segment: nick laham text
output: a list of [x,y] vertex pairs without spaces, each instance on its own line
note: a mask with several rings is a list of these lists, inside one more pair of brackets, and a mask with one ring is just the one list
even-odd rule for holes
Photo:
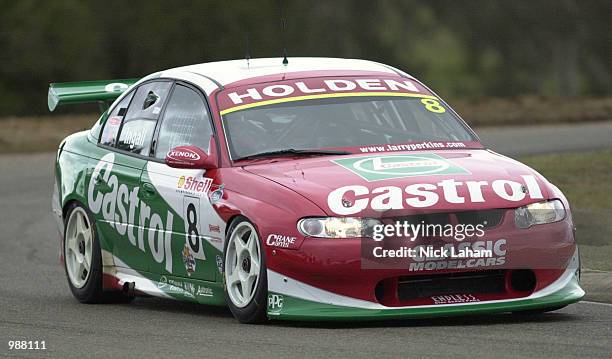
[[446,247],[418,246],[413,248],[407,247],[402,247],[395,249],[385,249],[382,247],[378,246],[373,249],[374,258],[403,258],[426,259],[461,258],[489,258],[493,257],[493,250],[485,249],[474,249],[467,247],[458,249],[454,247]]

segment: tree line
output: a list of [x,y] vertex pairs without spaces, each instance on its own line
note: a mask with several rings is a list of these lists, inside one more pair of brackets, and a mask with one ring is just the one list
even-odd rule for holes
[[[209,1],[194,0],[164,1],[0,0],[0,57],[0,116],[37,114],[46,112],[46,90],[49,82],[75,81],[142,76],[161,69],[196,63],[245,57],[248,51],[251,57],[282,56],[284,46],[289,56],[324,56],[364,58],[394,65],[422,79],[441,95],[450,98],[513,96],[523,94],[538,94],[558,96],[603,95],[612,92],[612,5],[609,0],[470,0],[466,1],[446,0],[428,1],[406,0],[255,0]],[[281,30],[281,18],[286,19],[286,31]]]

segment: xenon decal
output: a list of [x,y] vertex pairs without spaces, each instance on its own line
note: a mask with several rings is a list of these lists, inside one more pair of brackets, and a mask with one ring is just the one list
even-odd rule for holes
[[414,92],[419,92],[419,90],[413,82],[409,80],[379,79],[357,79],[353,80],[339,79],[328,79],[324,81],[315,88],[310,88],[304,81],[299,81],[292,84],[275,84],[264,87],[260,90],[256,88],[251,88],[245,89],[242,93],[236,92],[231,92],[227,95],[234,105],[242,104],[244,99],[261,100],[277,97],[286,97],[298,92],[304,94],[324,93],[346,91],[352,91],[358,89],[365,91],[398,91],[402,90]]
[[[165,225],[161,214],[153,212],[151,207],[138,198],[139,187],[135,187],[130,191],[127,185],[119,182],[118,177],[112,173],[115,157],[114,153],[108,153],[98,162],[91,176],[88,187],[88,202],[90,210],[95,214],[102,212],[102,218],[121,236],[127,235],[129,242],[143,252],[147,253],[146,244],[151,255],[157,263],[164,264],[167,272],[172,273],[171,237],[173,220],[173,214],[168,210],[165,216]],[[139,217],[135,216],[137,210],[141,213]],[[99,188],[105,188],[104,194]]]
[[[371,189],[362,185],[343,186],[332,191],[328,194],[327,203],[332,212],[341,215],[353,215],[370,208],[376,211],[381,211],[410,208],[425,208],[434,206],[440,202],[439,192],[442,192],[443,200],[449,204],[474,203],[485,202],[483,194],[483,188],[490,187],[495,195],[500,199],[512,202],[521,201],[527,197],[534,199],[544,199],[537,181],[533,175],[522,175],[523,183],[510,180],[478,181],[457,181],[453,179],[445,179],[437,183],[420,183],[408,185],[403,188],[395,186],[383,186]],[[467,190],[466,196],[459,195],[460,187]],[[355,197],[355,200],[346,200],[347,195]]]
[[346,158],[332,161],[368,181],[375,181],[389,179],[408,177],[441,174],[470,174],[467,170],[436,154],[425,153],[416,155],[399,155],[373,156]]

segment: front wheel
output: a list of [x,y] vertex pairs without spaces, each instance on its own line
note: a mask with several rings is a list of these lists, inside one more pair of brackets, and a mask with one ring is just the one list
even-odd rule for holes
[[241,218],[233,222],[227,233],[224,250],[223,274],[225,290],[226,301],[233,315],[242,323],[259,323],[266,320],[267,299],[267,281],[265,259],[258,233],[252,223],[245,218]]

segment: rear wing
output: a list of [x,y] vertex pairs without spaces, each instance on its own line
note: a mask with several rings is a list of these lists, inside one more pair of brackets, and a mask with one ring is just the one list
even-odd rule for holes
[[126,79],[106,80],[77,82],[55,83],[50,84],[48,94],[48,107],[50,111],[54,111],[57,106],[61,104],[71,104],[95,102],[100,102],[101,108],[105,109],[130,86],[137,82],[139,79],[131,78],[133,79]]

